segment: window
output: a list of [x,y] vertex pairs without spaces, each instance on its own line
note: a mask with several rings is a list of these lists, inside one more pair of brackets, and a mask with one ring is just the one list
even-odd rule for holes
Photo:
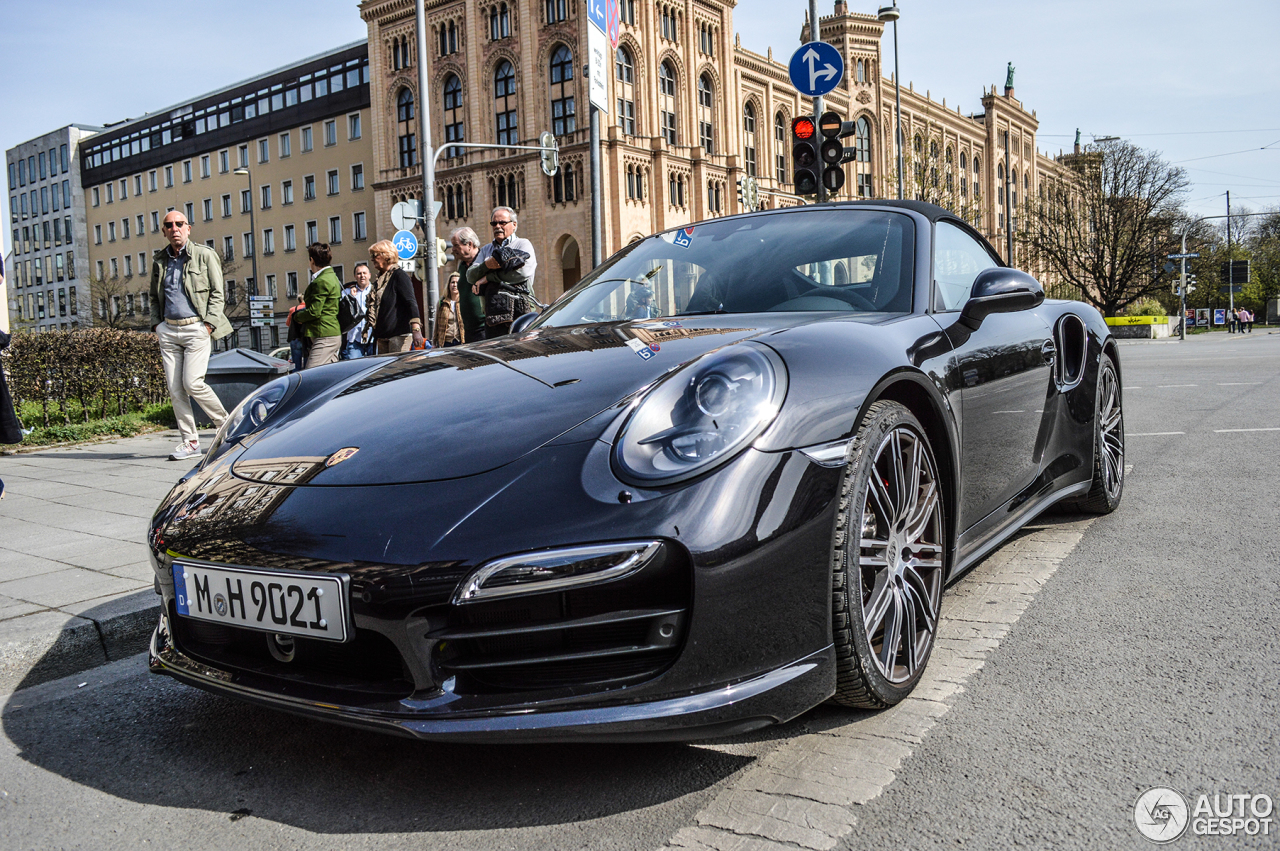
[[399,155],[401,168],[410,168],[417,165],[417,154],[416,135],[414,127],[415,109],[413,93],[406,88],[401,90],[397,97],[397,118],[399,126]]
[[310,201],[315,199],[316,195],[315,180],[314,175],[308,175],[304,177],[304,201]]
[[960,310],[969,298],[974,280],[979,272],[998,265],[982,246],[967,233],[957,226],[945,221],[939,221],[935,229],[935,244],[934,275],[937,288],[934,301],[934,310],[951,311]]
[[567,20],[567,7],[566,0],[545,0],[546,23],[550,24]]
[[669,190],[668,203],[673,206],[685,207],[685,179],[683,175],[677,175],[670,172],[668,192]]
[[363,164],[356,164],[351,166],[351,181],[350,185],[352,191],[360,191],[365,188],[363,168]]
[[348,115],[348,140],[359,140],[362,136],[361,115],[358,113]]
[[116,241],[117,235],[116,223],[113,221],[108,222],[108,241],[112,242]]
[[[102,226],[99,224],[94,224],[94,245],[102,245]],[[26,230],[24,227],[24,233]]]
[[745,169],[748,175],[753,177],[757,176],[756,116],[754,107],[751,103],[746,103],[743,115],[744,131],[744,149]]
[[499,176],[494,183],[496,206],[508,206],[518,209],[520,205],[518,199],[517,188],[514,174],[505,177]]
[[291,138],[289,132],[279,133],[278,140],[278,154],[279,158],[288,158],[291,154]]
[[701,146],[707,154],[714,154],[713,105],[713,91],[710,79],[706,73],[699,77],[698,83],[699,123],[699,137]]
[[[111,278],[115,279],[119,277],[119,264],[118,259],[113,257],[109,261]],[[41,284],[42,282],[40,273],[43,265],[37,265],[37,284]]]
[[251,191],[248,189],[243,189],[240,193],[240,209],[242,214],[251,211]]
[[513,67],[509,61],[504,60],[495,68],[494,81],[497,144],[518,144],[518,119],[516,101],[515,76]]
[[[443,108],[445,135],[446,142],[461,142],[465,140],[462,106],[463,91],[458,75],[452,74],[445,81],[443,92]],[[450,158],[462,156],[464,149],[457,147],[451,147],[443,156]]]
[[[142,183],[141,174],[138,174],[133,177],[134,183],[134,188],[133,193],[135,197],[142,195]],[[64,180],[64,184],[68,183]]]
[[273,229],[269,228],[263,230],[262,251],[264,255],[271,255],[275,253],[274,237],[274,233]]
[[313,220],[306,222],[305,226],[306,232],[306,244],[310,245],[318,241],[318,231],[317,222]]
[[128,218],[121,219],[121,228],[122,238],[126,239],[130,238],[130,222]]
[[552,116],[552,133],[559,136],[574,132],[576,128],[575,102],[572,83],[574,74],[572,54],[566,46],[561,45],[556,48],[551,59],[550,72]]
[[152,233],[158,233],[160,229],[160,224],[158,211],[152,211],[150,215],[150,229]]
[[620,45],[615,54],[615,75],[618,85],[617,109],[618,125],[625,135],[635,135],[636,131],[635,119],[634,68],[634,60],[628,48]]
[[353,239],[356,241],[363,241],[367,239],[366,215],[365,211],[358,211],[353,214]]
[[71,192],[69,180],[62,180],[62,187],[63,205],[64,209],[70,209],[72,204],[71,199]]
[[[110,183],[105,184],[106,194],[106,202],[109,204],[114,202],[114,185]],[[37,196],[36,190],[32,190],[32,215],[37,215],[37,204],[35,200]],[[171,180],[169,185],[172,185]]]
[[295,229],[294,225],[290,224],[284,227],[284,251],[291,252],[296,250]]
[[243,258],[251,258],[254,254],[254,234],[251,232],[244,232],[242,235]]
[[710,56],[715,56],[714,45],[715,29],[711,24],[704,22],[699,22],[698,26],[699,30],[699,51],[704,54]]
[[325,147],[336,145],[337,141],[336,124],[336,120],[332,120],[324,122]]
[[266,287],[266,295],[274,300],[277,296],[276,283],[276,275],[272,274],[265,275]]
[[553,198],[556,203],[575,200],[576,188],[574,170],[572,164],[564,163],[553,178]]
[[341,243],[341,218],[337,216],[329,217],[329,244],[337,244]]
[[234,305],[237,303],[236,281],[229,279],[225,281],[225,304],[229,306]]
[[786,155],[788,140],[787,122],[785,116],[780,112],[775,114],[775,157],[776,179],[779,184],[787,182],[787,160]]
[[871,163],[871,126],[869,120],[863,116],[858,118],[855,127],[855,141],[856,197],[863,198],[873,198]]
[[286,297],[290,299],[296,299],[298,296],[298,280],[296,272],[286,272]]
[[335,169],[327,172],[327,194],[331,196],[339,194],[339,172]]
[[229,217],[232,215],[231,194],[225,194],[221,196],[221,207],[222,217]]
[[313,148],[312,135],[312,127],[307,126],[300,129],[301,139],[301,151],[305,153],[311,151]]
[[493,6],[490,10],[490,39],[495,41],[510,36],[510,14],[506,2]]
[[132,255],[125,255],[123,259],[125,277],[132,277],[133,275]]
[[[164,168],[165,182],[165,188],[172,188],[174,185],[173,169],[171,165]],[[110,198],[108,198],[109,202]]]
[[291,180],[282,181],[282,204],[286,205],[290,205],[294,203],[293,194],[293,188]]
[[661,38],[672,41],[678,41],[678,35],[675,10],[671,7],[664,6],[659,9]]
[[[183,183],[189,183],[192,181],[192,165],[190,159],[182,162]],[[122,185],[121,197],[124,198],[124,189]]]
[[219,172],[225,174],[230,170],[229,165],[229,150],[223,150],[219,152]]
[[675,74],[669,62],[664,61],[659,68],[659,87],[660,131],[662,136],[666,139],[667,143],[673,145],[677,144],[677,131],[675,93],[676,89]]
[[629,164],[626,169],[627,191],[629,200],[644,201],[644,173],[641,166]]
[[234,259],[234,241],[232,236],[225,236],[223,240],[223,259],[229,261]]
[[68,158],[68,146],[64,144],[59,147],[61,170],[61,172],[65,174],[69,171]]
[[857,59],[855,67],[855,79],[857,83],[866,83],[866,78],[865,63],[863,59]]
[[240,168],[248,168],[249,164],[248,144],[243,144],[238,146],[238,160]]
[[100,260],[96,260],[96,276],[98,280],[105,280],[104,271],[104,261]]

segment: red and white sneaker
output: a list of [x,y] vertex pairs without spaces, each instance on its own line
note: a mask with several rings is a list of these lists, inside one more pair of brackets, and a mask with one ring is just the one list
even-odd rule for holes
[[184,460],[193,457],[203,455],[198,440],[180,442],[169,456],[169,460],[174,461]]

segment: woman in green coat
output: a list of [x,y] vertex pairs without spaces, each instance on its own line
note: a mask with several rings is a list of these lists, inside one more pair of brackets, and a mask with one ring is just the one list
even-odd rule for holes
[[308,347],[304,369],[338,362],[342,338],[338,317],[338,311],[341,294],[341,285],[331,266],[331,252],[328,244],[316,242],[308,247],[312,280],[305,292],[303,300],[305,307],[298,309],[293,315],[293,322],[299,324],[300,331]]

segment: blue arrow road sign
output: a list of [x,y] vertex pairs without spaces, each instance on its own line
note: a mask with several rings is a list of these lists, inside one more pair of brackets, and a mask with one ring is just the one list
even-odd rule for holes
[[605,0],[587,0],[589,20],[602,32],[608,33],[608,18]]
[[844,62],[839,52],[832,46],[824,42],[810,42],[801,46],[792,56],[789,66],[790,79],[801,95],[816,97],[824,95],[835,89],[842,79],[844,71]]
[[397,251],[399,258],[403,260],[409,260],[415,258],[418,248],[418,242],[414,234],[408,231],[400,230],[394,236],[392,242]]

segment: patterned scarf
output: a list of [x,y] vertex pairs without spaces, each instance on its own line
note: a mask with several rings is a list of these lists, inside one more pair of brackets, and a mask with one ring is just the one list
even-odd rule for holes
[[367,308],[366,325],[362,337],[362,343],[367,344],[372,339],[374,326],[376,322],[379,309],[383,294],[390,281],[396,266],[380,273],[367,299]]

